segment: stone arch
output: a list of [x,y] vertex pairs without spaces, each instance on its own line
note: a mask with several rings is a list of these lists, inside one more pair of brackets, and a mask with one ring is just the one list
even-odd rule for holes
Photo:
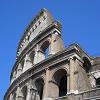
[[67,71],[66,70],[62,68],[63,69],[59,69],[55,71],[52,77],[51,86],[53,88],[53,92],[55,92],[51,95],[54,97],[58,97],[65,96],[67,93]]
[[86,57],[83,57],[82,61],[83,59],[83,67],[85,70],[87,74],[89,72],[91,68],[91,64],[90,60]]
[[65,67],[67,66],[63,66],[63,67],[58,68],[54,70],[51,76],[52,81],[53,79],[53,77],[55,73],[59,70],[64,70],[68,73],[66,74],[69,74],[69,72],[67,68]]
[[50,53],[50,39],[47,39],[41,44],[40,49],[41,51],[44,56],[44,58],[47,58]]
[[44,79],[42,78],[37,78],[35,81],[35,86],[37,91],[37,95],[39,99],[40,100],[44,99],[43,98],[44,85]]

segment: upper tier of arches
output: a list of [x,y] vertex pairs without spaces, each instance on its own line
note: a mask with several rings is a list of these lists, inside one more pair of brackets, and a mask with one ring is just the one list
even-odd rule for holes
[[42,31],[47,27],[54,21],[53,18],[47,9],[43,8],[31,22],[26,29],[19,43],[17,51],[17,58],[26,47],[35,37],[41,33],[41,31]]

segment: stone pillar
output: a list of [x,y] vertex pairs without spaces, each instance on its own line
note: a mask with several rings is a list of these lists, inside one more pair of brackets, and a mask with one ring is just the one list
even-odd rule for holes
[[76,57],[72,57],[71,59],[70,57],[70,69],[69,67],[70,71],[70,93],[72,93],[77,94],[78,92],[78,65],[79,67],[78,63],[78,59],[77,61]]
[[79,85],[78,80],[79,80],[78,77],[78,72],[79,62],[78,64],[79,61],[75,56],[74,61],[74,93],[77,94],[78,92],[78,83]]
[[36,64],[45,59],[45,55],[44,54],[40,49],[39,45],[37,45],[35,51],[34,64]]
[[[33,62],[30,55],[28,54],[27,53],[26,63],[25,64],[26,70],[27,70],[33,67]],[[33,57],[34,57],[34,56],[33,55]],[[33,59],[34,61],[34,58]]]
[[17,77],[19,77],[22,72],[22,67],[21,63],[19,63],[17,71]]
[[26,54],[24,62],[23,71],[24,72],[28,69],[27,62],[29,56],[30,55]]
[[96,87],[96,80],[92,74],[90,74],[89,78],[91,83],[91,87],[94,88]]
[[16,100],[24,100],[24,97],[20,87],[18,87],[16,93]]
[[67,83],[66,81],[67,85],[67,93],[71,92],[70,91],[70,77],[69,73],[70,75],[69,67],[70,69],[69,64],[69,60],[67,60],[67,64],[65,66],[67,70],[66,77],[67,75]]
[[31,85],[28,85],[27,90],[27,95],[26,100],[31,100],[32,97],[31,92],[31,87],[32,89]]
[[46,72],[45,83],[44,92],[44,96],[42,97],[47,98],[48,98],[49,94],[48,94],[50,89],[49,86],[49,80],[50,72],[48,68],[47,67]]
[[38,56],[38,44],[35,49],[34,61],[34,62],[32,63],[37,64]]
[[39,54],[37,55],[38,57],[37,61],[39,62],[45,59],[45,55],[43,51],[39,50],[38,51],[37,53]]
[[75,67],[74,63],[74,59],[72,58],[70,58],[70,93],[73,93],[74,91],[74,83],[75,85],[74,76],[74,65]]
[[30,93],[31,91],[31,99],[29,100],[40,100],[40,98],[36,89],[35,88],[31,88]]
[[14,71],[13,76],[11,80],[11,84],[16,78],[16,71]]
[[58,52],[59,51],[63,50],[64,46],[61,36],[60,32],[59,32],[55,30],[52,34],[51,39],[50,52],[49,54],[54,54]]
[[40,100],[40,96],[39,95],[35,84],[35,80],[32,80],[31,83],[32,86],[30,91],[32,96],[31,98],[33,98],[30,100]]
[[10,94],[9,100],[13,100],[13,94]]

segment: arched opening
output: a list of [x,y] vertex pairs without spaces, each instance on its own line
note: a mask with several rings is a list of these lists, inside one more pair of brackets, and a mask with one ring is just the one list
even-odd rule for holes
[[29,59],[32,65],[34,64],[34,59],[35,53],[36,52],[32,51],[29,56]]
[[45,41],[42,45],[40,49],[41,49],[42,53],[43,53],[45,58],[47,58],[49,54],[49,45],[50,45],[49,41]]
[[26,100],[27,96],[27,86],[24,86],[22,89],[23,99]]
[[[64,96],[67,94],[67,73],[65,69],[58,69],[60,70],[56,71],[53,77],[55,82],[57,85],[56,89],[58,90],[54,90],[58,92],[58,94],[55,94],[59,96],[59,97]],[[57,87],[58,87],[58,88],[57,89]]]
[[85,70],[87,74],[90,70],[91,66],[91,64],[88,58],[84,57],[83,58],[83,67]]
[[67,82],[66,84],[67,80],[67,76],[65,75],[61,78],[59,86],[59,96],[63,96],[67,94]]
[[44,80],[41,78],[40,78],[36,80],[35,83],[36,88],[38,93],[38,95],[40,99],[41,100],[42,100],[43,96],[43,92],[44,84]]

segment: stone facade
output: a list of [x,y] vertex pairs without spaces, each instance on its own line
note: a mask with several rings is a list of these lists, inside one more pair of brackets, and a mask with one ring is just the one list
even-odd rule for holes
[[98,57],[94,58],[88,55],[80,46],[76,44],[72,44],[67,47],[69,48],[64,48],[63,39],[62,41],[61,32],[61,26],[60,22],[54,20],[52,16],[46,9],[42,9],[29,25],[23,35],[19,43],[17,51],[16,61],[12,70],[10,80],[11,80],[11,84],[4,97],[4,100],[40,100],[44,99],[46,100],[50,99],[54,100],[58,99],[73,100],[100,100],[100,62],[100,57]]

